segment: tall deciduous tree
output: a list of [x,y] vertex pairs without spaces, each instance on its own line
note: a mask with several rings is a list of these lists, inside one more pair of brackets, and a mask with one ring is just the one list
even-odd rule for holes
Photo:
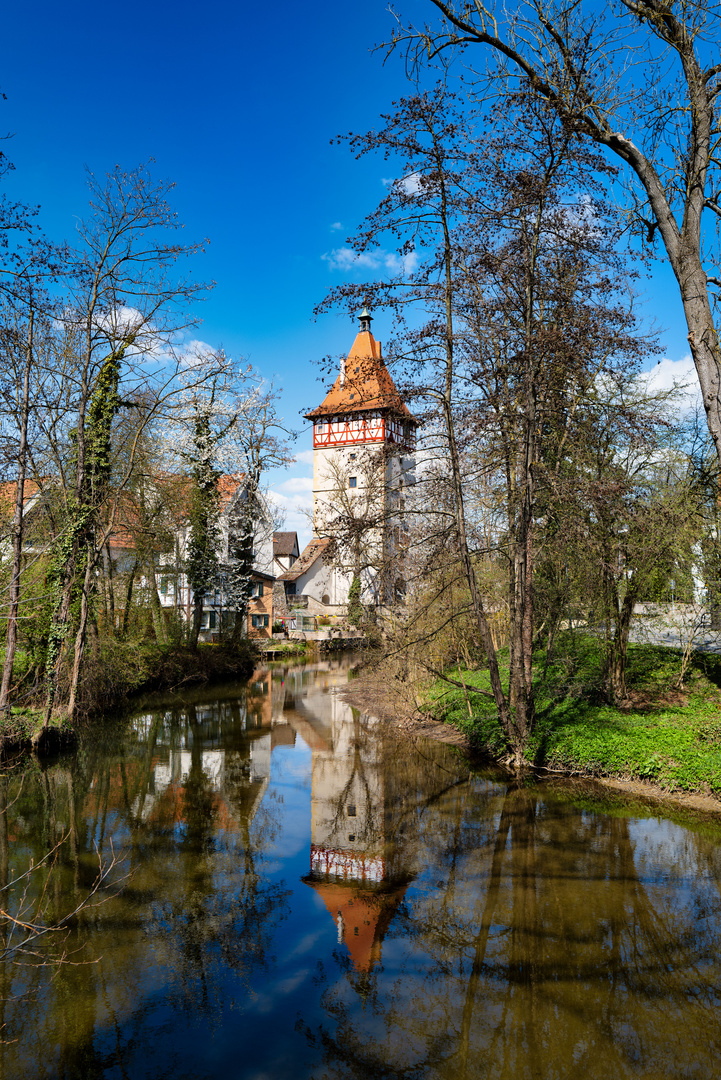
[[235,648],[247,628],[247,618],[252,582],[251,577],[254,564],[254,550],[273,538],[263,534],[273,530],[273,515],[262,494],[262,477],[267,469],[287,465],[292,461],[289,434],[277,412],[278,396],[273,386],[266,386],[254,375],[249,393],[235,395],[233,403],[238,419],[233,429],[229,453],[233,469],[242,475],[243,489],[230,514],[227,551],[229,559],[223,569],[224,584],[227,608],[235,613],[231,642]]
[[220,540],[220,496],[218,484],[221,474],[217,464],[219,443],[226,432],[213,430],[214,394],[210,394],[207,400],[197,403],[191,449],[188,460],[191,472],[191,485],[189,515],[189,534],[186,564],[188,583],[193,592],[193,619],[191,631],[191,645],[197,647],[206,595],[216,586],[218,573]]
[[[167,385],[178,365],[172,354],[179,332],[197,321],[189,312],[189,305],[203,294],[208,286],[177,276],[176,262],[198,251],[201,246],[176,243],[173,233],[181,227],[168,201],[172,184],[155,182],[145,167],[124,174],[118,167],[101,182],[90,176],[91,217],[79,225],[79,246],[66,255],[65,302],[62,318],[74,336],[74,355],[68,372],[73,384],[75,420],[72,432],[71,478],[66,487],[66,521],[54,548],[49,578],[51,618],[47,658],[46,726],[55,706],[62,664],[72,656],[67,706],[71,716],[75,709],[87,633],[90,599],[95,586],[95,569],[114,523],[112,514],[99,534],[100,510],[108,491],[111,428],[119,407],[132,396],[135,387],[146,385],[153,369],[165,371],[160,381]],[[71,645],[72,609],[77,598],[80,613]]]
[[709,219],[719,225],[721,185],[717,99],[721,85],[721,54],[718,37],[719,4],[708,0],[622,0],[618,4],[602,5],[571,0],[524,0],[512,9],[495,3],[429,0],[442,16],[440,25],[413,25],[400,18],[393,44],[407,47],[415,62],[431,60],[457,50],[486,51],[492,63],[486,73],[497,93],[505,94],[519,85],[546,101],[566,130],[581,140],[604,148],[627,169],[631,194],[630,221],[651,248],[659,236],[665,256],[677,280],[709,431],[721,461],[721,351],[714,314],[721,279]]
[[[336,291],[331,300],[370,294],[393,308],[402,321],[404,309],[413,305],[416,323],[408,330],[416,391],[427,403],[441,436],[446,494],[435,501],[450,512],[451,527],[441,532],[463,567],[476,629],[489,665],[493,699],[513,763],[519,764],[534,721],[534,565],[539,541],[543,471],[557,471],[580,403],[599,374],[632,368],[643,348],[633,317],[620,300],[625,271],[616,251],[617,232],[604,216],[602,200],[594,198],[593,177],[603,171],[602,161],[580,148],[574,135],[530,95],[517,96],[509,129],[502,138],[468,139],[474,120],[440,89],[402,102],[380,131],[352,140],[358,153],[380,150],[395,159],[401,175],[358,236],[357,249],[362,251],[390,233],[398,237],[401,253],[416,258],[396,280]],[[473,531],[467,508],[474,481],[468,467],[476,453],[475,473],[492,477],[504,492],[505,522],[494,541],[506,564],[511,653],[509,683],[504,687],[489,609],[479,584]]]

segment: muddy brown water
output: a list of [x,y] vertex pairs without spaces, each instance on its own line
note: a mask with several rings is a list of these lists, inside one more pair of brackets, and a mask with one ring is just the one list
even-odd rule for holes
[[[675,1078],[709,1078],[721,1075],[721,827],[706,821],[680,823],[615,799],[600,800],[562,785],[510,785],[440,742],[395,740],[384,725],[348,706],[335,691],[346,682],[346,660],[257,671],[250,682],[166,701],[83,737],[77,753],[40,767],[33,763],[0,776],[0,906],[16,920],[3,922],[4,961],[0,965],[1,1078],[318,1078]],[[36,935],[80,907],[65,928]],[[108,876],[93,895],[99,862],[109,866]]]

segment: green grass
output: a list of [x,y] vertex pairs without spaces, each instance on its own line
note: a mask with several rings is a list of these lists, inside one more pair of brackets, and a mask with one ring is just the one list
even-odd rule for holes
[[[566,635],[558,644],[557,655],[544,680],[537,676],[536,693],[537,722],[525,754],[529,764],[580,773],[652,780],[668,790],[699,791],[721,794],[721,657],[697,657],[690,671],[683,696],[672,690],[681,660],[677,651],[651,646],[630,646],[627,685],[635,706],[620,710],[603,703],[599,642],[589,635]],[[469,716],[465,693],[438,680],[431,685],[427,699],[431,713],[467,733],[473,746],[495,756],[502,755],[504,744],[493,702],[470,694],[473,716]],[[487,670],[463,671],[465,683],[490,691]],[[538,657],[537,672],[543,672],[543,657]],[[447,672],[458,680],[458,669]]]

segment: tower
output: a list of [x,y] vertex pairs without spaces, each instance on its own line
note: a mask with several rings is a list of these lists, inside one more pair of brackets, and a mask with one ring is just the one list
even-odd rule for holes
[[404,525],[402,514],[408,487],[415,483],[414,447],[417,422],[402,399],[381,356],[381,344],[373,337],[370,314],[365,307],[360,315],[360,327],[347,357],[341,361],[339,374],[322,403],[305,417],[313,422],[314,475],[313,488],[313,523],[315,540],[329,542],[333,551],[333,605],[345,604],[353,577],[359,577],[364,602],[387,603],[403,585],[401,567]]

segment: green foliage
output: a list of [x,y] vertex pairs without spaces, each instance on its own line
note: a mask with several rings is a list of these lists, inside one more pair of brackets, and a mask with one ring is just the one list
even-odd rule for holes
[[[685,702],[669,692],[678,673],[679,657],[678,651],[652,646],[630,646],[627,684],[636,701],[627,711],[601,703],[602,661],[598,640],[591,635],[564,634],[554,663],[537,683],[537,723],[525,754],[529,764],[591,775],[611,775],[651,780],[669,790],[721,792],[721,657],[697,656],[692,669],[689,694]],[[492,701],[470,693],[472,717],[463,690],[436,680],[428,691],[428,704],[434,715],[466,732],[473,746],[497,758],[503,753],[504,743]],[[466,685],[490,690],[487,670],[463,672]],[[447,673],[457,679],[457,669]]]
[[355,575],[350,586],[348,594],[348,600],[347,617],[350,624],[358,627],[363,623],[365,614],[361,601],[361,584],[359,576]]
[[47,623],[44,667],[49,676],[46,708],[52,709],[58,687],[58,668],[65,643],[77,614],[75,610],[85,569],[85,546],[91,539],[99,508],[105,496],[110,473],[112,424],[120,404],[118,389],[121,361],[126,350],[133,343],[134,335],[130,336],[104,360],[96,377],[83,428],[84,462],[81,467],[77,431],[75,435],[75,463],[78,470],[79,487],[67,496],[63,527],[55,541],[46,579],[47,613],[41,620]]
[[189,516],[190,524],[190,534],[188,546],[187,568],[188,580],[195,594],[203,595],[212,588],[217,573],[219,534],[218,524],[219,514],[219,501],[217,485],[218,473],[214,470],[208,469],[204,472],[197,470],[191,495]]
[[204,645],[195,650],[185,646],[164,646],[152,641],[123,642],[117,639],[105,639],[96,657],[88,657],[83,685],[82,709],[86,715],[95,715],[108,709],[121,707],[129,696],[140,691],[162,690],[174,687],[181,683],[210,682],[225,678],[248,679],[258,658],[257,650],[250,641],[242,641],[239,648],[226,649],[221,646]]

